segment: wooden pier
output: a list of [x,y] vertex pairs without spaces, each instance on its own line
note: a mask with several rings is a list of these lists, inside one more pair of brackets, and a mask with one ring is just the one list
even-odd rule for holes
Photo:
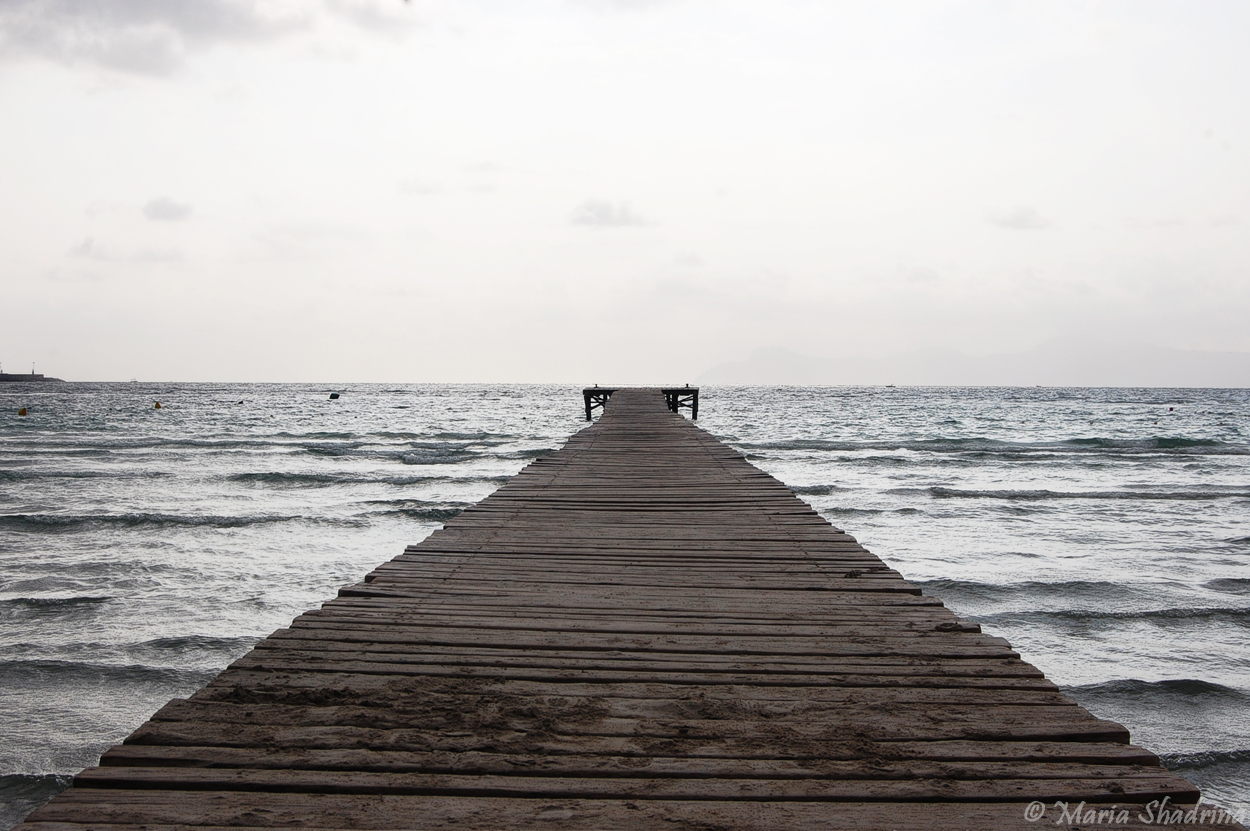
[[[684,387],[676,388],[663,388],[659,390],[663,397],[667,408],[674,413],[678,413],[683,409],[690,409],[692,419],[697,420],[699,405],[699,388],[691,388],[688,384]],[[618,390],[614,388],[604,388],[597,386],[583,390],[586,421],[593,421],[593,411],[597,409],[604,409],[612,394]]]
[[[264,640],[188,700],[174,700],[28,820],[26,831],[159,828],[476,829],[907,829],[918,831],[1055,827],[1057,800],[1070,805],[1067,827],[1182,828],[1141,818],[1151,800],[1191,807],[1199,795],[1189,782],[1161,768],[1154,754],[1128,743],[1128,731],[1077,706],[1001,640],[960,619],[819,516],[788,489],[667,407],[659,390],[613,390],[602,418],[422,542]],[[1025,817],[1033,800],[1050,809],[1041,823]]]

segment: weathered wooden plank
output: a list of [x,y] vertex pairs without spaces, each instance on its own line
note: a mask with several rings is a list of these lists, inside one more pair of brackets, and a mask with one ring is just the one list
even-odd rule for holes
[[[315,704],[319,700],[350,704],[349,698],[367,696],[371,701],[409,695],[427,695],[434,691],[470,696],[483,692],[527,696],[613,697],[680,699],[692,701],[730,697],[746,700],[773,700],[818,699],[827,694],[853,694],[895,690],[946,690],[1053,691],[1059,689],[1035,668],[1023,662],[1009,662],[996,677],[979,671],[979,667],[912,666],[901,664],[872,673],[868,667],[849,667],[850,673],[834,682],[827,676],[820,684],[790,686],[734,684],[701,687],[676,683],[621,681],[586,682],[575,679],[469,678],[458,676],[389,676],[374,674],[328,673],[303,670],[277,673],[263,670],[229,669],[190,698],[204,701],[275,702],[289,700]],[[858,668],[863,675],[852,674]]]
[[513,776],[358,772],[298,770],[106,767],[87,769],[74,778],[75,788],[107,788],[189,790],[241,790],[245,791],[392,795],[455,795],[567,799],[584,798],[649,800],[792,801],[841,801],[870,799],[874,801],[1003,801],[1005,797],[1015,801],[1071,799],[1097,802],[1144,801],[1166,797],[1178,802],[1196,802],[1200,794],[1187,780],[1163,771],[1104,779],[1085,776],[1048,779],[957,779],[952,777],[887,779],[782,779],[574,777]]
[[[255,828],[355,829],[359,831],[396,831],[417,827],[435,829],[560,829],[564,831],[653,831],[657,828],[823,831],[933,831],[938,828],[965,831],[1034,831],[1044,823],[1026,819],[1022,803],[846,803],[572,799],[560,800],[468,797],[305,794],[72,789],[32,815],[29,831],[82,831],[90,827],[122,831],[165,831],[192,826],[210,831]],[[1101,822],[1091,818],[1087,826],[1110,826],[1138,831],[1202,827],[1230,831],[1241,826],[1218,822],[1218,809],[1206,805],[1203,822],[1158,822],[1159,809],[1135,806],[1125,812],[1124,822],[1113,821],[1117,812],[1104,802],[1087,809],[1105,811]],[[1044,824],[1053,827],[1063,814],[1050,804]]]
[[[728,738],[776,743],[861,739],[874,741],[967,740],[1118,742],[1128,744],[1128,733],[1120,725],[1083,714],[1075,707],[1034,707],[990,708],[983,706],[966,707],[952,706],[935,711],[928,707],[894,707],[888,714],[872,708],[850,707],[841,719],[805,723],[692,718],[640,719],[602,717],[590,706],[537,712],[533,707],[488,709],[484,715],[456,713],[442,706],[424,714],[439,730],[484,729],[527,734],[538,730],[563,736],[644,737],[655,739],[720,741]],[[150,722],[140,727],[125,742],[131,744],[260,747],[363,747],[398,750],[422,750],[430,748],[431,729],[330,726],[287,727],[263,725],[246,726],[190,722]]]
[[[274,749],[259,753],[250,748],[192,747],[162,747],[127,745],[110,749],[101,759],[101,767],[186,767],[224,769],[245,769],[508,776],[709,779],[819,780],[832,779],[857,780],[943,779],[964,780],[1027,779],[1123,779],[1158,776],[1157,766],[1058,761],[1001,761],[903,760],[875,759],[871,767],[864,764],[864,756],[847,759],[756,759],[679,756],[628,756],[565,754],[516,754],[493,752],[414,752],[347,749],[293,751]],[[105,781],[109,772],[101,770],[96,781]]]
[[[421,750],[445,753],[527,753],[544,757],[570,755],[585,757],[606,756],[639,759],[651,758],[661,752],[676,758],[768,760],[932,760],[952,762],[1068,762],[1095,765],[1137,765],[1157,768],[1159,760],[1153,753],[1133,745],[1107,742],[1049,741],[1022,742],[986,740],[880,741],[865,739],[806,741],[801,739],[794,744],[768,744],[725,738],[719,740],[677,739],[654,742],[631,737],[593,737],[494,733],[488,737],[451,733],[431,733],[429,744]],[[413,717],[408,711],[389,712],[375,708],[343,707],[308,708],[312,712],[302,713],[301,708],[254,705],[235,713],[226,713],[222,723],[280,726],[380,726]],[[239,752],[254,753],[246,745],[196,745],[184,743],[167,745],[129,744],[116,746],[105,753],[104,760],[117,757],[154,758],[153,754],[177,754],[188,748],[199,750],[243,748]],[[365,749],[353,746],[320,748],[335,752]],[[285,746],[264,748],[266,754],[283,751]],[[368,750],[379,753],[401,753],[405,750]]]

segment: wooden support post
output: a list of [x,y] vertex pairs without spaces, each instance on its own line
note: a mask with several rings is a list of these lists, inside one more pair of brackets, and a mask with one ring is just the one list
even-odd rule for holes
[[607,401],[616,390],[615,388],[601,388],[597,386],[592,388],[585,388],[583,391],[585,407],[586,421],[592,421],[592,411],[597,408],[602,410],[606,405]]
[[690,409],[693,421],[698,419],[698,399],[699,389],[687,386],[679,388],[664,388],[660,390],[664,396],[667,407],[670,411],[677,413],[684,407]]

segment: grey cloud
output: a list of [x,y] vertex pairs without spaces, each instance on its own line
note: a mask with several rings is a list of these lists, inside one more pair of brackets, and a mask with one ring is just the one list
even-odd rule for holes
[[399,189],[401,193],[412,195],[426,195],[438,193],[442,191],[442,187],[441,183],[432,180],[414,179],[407,179],[399,183]]
[[67,272],[60,269],[52,269],[47,271],[43,272],[42,277],[47,280],[55,282],[73,283],[84,282],[99,282],[103,278],[95,272],[79,271]]
[[1001,228],[1017,230],[1028,230],[1050,228],[1053,223],[1040,215],[1035,208],[1021,206],[1010,212],[992,214],[987,218],[990,223]]
[[180,68],[188,52],[226,42],[267,40],[312,25],[309,14],[270,14],[259,0],[5,0],[0,3],[0,57],[36,56],[68,64],[89,63],[124,72],[151,75],[166,75]]
[[616,204],[610,202],[591,199],[584,202],[575,209],[570,220],[571,224],[595,227],[618,227],[635,226],[647,224],[645,220],[633,212],[627,202],[623,202]]
[[120,252],[112,248],[101,247],[92,237],[87,237],[79,244],[70,248],[68,254],[72,257],[111,263],[129,262],[138,263],[164,263],[179,262],[184,259],[180,251],[173,249],[142,249],[130,254]]
[[68,252],[70,256],[87,258],[99,255],[98,250],[93,239],[89,237],[84,239],[82,243],[71,248]]
[[325,5],[328,11],[346,20],[359,28],[377,34],[395,37],[403,35],[418,22],[414,16],[411,4],[397,2],[393,0],[325,0]]
[[181,251],[174,249],[141,249],[128,258],[129,261],[140,263],[166,263],[181,262],[184,258]]
[[920,266],[909,266],[900,264],[897,269],[897,273],[900,279],[906,282],[915,283],[929,283],[940,282],[943,276],[936,270],[932,268]]
[[162,221],[184,221],[191,215],[192,206],[185,204],[179,203],[166,196],[161,196],[151,200],[143,207],[143,213],[149,220]]
[[587,8],[610,12],[632,12],[643,11],[668,6],[675,5],[677,0],[582,0],[581,5]]

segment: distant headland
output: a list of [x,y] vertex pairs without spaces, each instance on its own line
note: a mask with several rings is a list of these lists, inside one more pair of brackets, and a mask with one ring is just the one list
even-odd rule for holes
[[62,379],[50,377],[41,374],[37,374],[32,371],[31,373],[8,373],[0,372],[0,383],[9,382],[61,382]]

